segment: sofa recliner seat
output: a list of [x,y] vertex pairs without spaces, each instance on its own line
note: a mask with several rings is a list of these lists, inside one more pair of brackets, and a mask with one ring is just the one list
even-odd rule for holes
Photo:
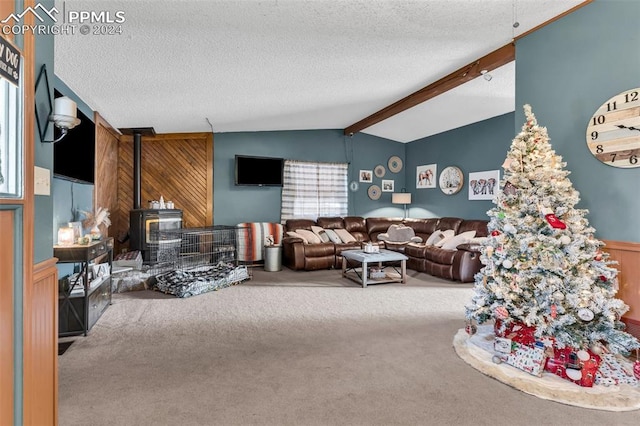
[[[470,283],[482,266],[479,259],[479,244],[460,244],[454,249],[446,249],[424,244],[433,232],[451,229],[457,234],[473,230],[477,237],[487,237],[487,220],[467,220],[451,217],[419,219],[377,218],[367,218],[351,216],[342,218],[338,217],[324,217],[314,221],[306,219],[290,219],[285,224],[285,236],[283,240],[284,255],[283,264],[294,270],[309,270],[341,268],[342,258],[340,254],[345,250],[361,248],[364,244],[373,243],[391,250],[402,251],[408,257],[407,268],[450,280]],[[311,230],[311,226],[318,226],[324,229],[346,229],[357,241],[346,243],[325,242],[318,244],[305,244],[302,239],[286,235],[286,232],[301,229]],[[377,241],[378,235],[387,231],[392,224],[409,226],[414,230],[415,234],[423,239],[423,243],[404,243],[397,245]]]

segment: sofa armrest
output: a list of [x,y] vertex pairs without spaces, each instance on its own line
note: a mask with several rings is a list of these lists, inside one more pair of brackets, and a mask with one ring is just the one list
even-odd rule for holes
[[294,270],[300,270],[304,269],[305,262],[304,253],[304,243],[301,238],[293,237],[285,237],[282,242],[283,250],[283,263],[288,267]]
[[[457,247],[458,249],[454,258],[453,267],[453,279],[465,283],[474,281],[475,274],[479,272],[482,267],[482,264],[480,260],[480,255],[479,246],[476,244],[462,244]],[[478,247],[478,250],[470,248],[472,247]],[[469,247],[462,247],[464,246],[471,246]]]
[[475,252],[479,253],[482,246],[478,244],[474,243],[465,243],[457,246],[457,250],[462,250],[471,252]]

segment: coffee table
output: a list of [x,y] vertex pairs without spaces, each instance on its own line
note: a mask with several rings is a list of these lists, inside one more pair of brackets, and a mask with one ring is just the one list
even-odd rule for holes
[[[350,279],[361,284],[364,289],[368,284],[389,283],[397,282],[400,283],[406,283],[406,261],[408,257],[401,253],[384,249],[380,249],[379,253],[368,253],[363,250],[347,250],[342,252],[342,276]],[[372,264],[377,264],[376,270],[371,278],[369,275],[369,269]],[[397,265],[385,265],[385,263],[394,262],[400,262],[400,271]],[[394,272],[388,273],[384,270],[392,268]]]

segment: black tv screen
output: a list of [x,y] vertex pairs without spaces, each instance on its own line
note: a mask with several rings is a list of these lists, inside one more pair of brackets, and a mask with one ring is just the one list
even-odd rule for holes
[[265,186],[282,186],[283,176],[283,168],[284,160],[280,158],[260,157],[237,155],[235,157],[235,185]]
[[[95,151],[95,123],[78,109],[77,116],[81,121],[77,126],[69,130],[68,134],[60,141],[55,143],[53,148],[54,154],[54,176],[59,178],[93,184],[94,183]],[[59,129],[54,128],[54,137],[59,137],[60,133]],[[56,97],[61,96],[56,90]]]

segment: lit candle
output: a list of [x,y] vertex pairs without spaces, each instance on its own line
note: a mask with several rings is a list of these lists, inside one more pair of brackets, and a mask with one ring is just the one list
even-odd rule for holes
[[58,231],[58,245],[73,245],[74,243],[74,229],[70,227],[61,227]]

